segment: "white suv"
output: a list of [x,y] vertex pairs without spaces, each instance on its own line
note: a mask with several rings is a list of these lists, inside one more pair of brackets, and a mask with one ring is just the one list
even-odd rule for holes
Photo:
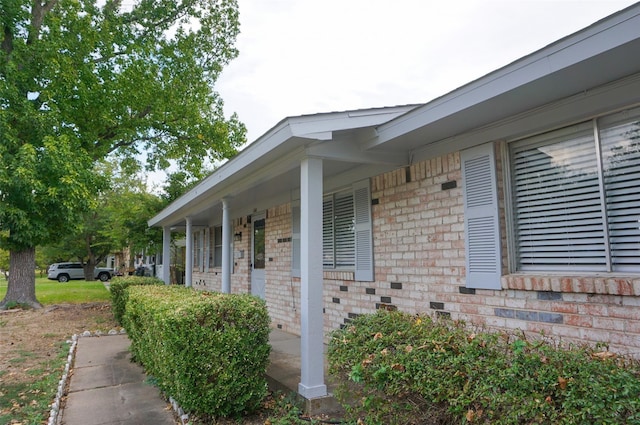
[[[82,263],[76,262],[68,262],[66,263],[54,263],[49,268],[47,277],[51,280],[57,280],[60,282],[67,282],[72,279],[85,279],[84,272]],[[112,277],[114,273],[113,269],[96,267],[94,270],[94,278],[98,279],[103,282],[107,281]]]

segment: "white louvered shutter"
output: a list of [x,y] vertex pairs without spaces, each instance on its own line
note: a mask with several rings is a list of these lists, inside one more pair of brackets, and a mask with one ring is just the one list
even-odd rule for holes
[[204,231],[204,244],[203,242],[204,247],[203,260],[204,258],[203,265],[203,269],[207,269],[213,266],[213,263],[211,262],[212,248],[211,239],[212,241],[210,228],[207,227]]
[[301,277],[301,236],[300,232],[301,220],[301,212],[299,203],[295,202],[292,206],[292,276],[297,277]]
[[333,197],[325,197],[323,201],[323,267],[328,268],[332,268],[335,266],[334,243],[334,208]]
[[374,281],[373,245],[371,209],[371,199],[370,184],[368,179],[353,184],[354,213],[355,231],[355,279],[361,281]]
[[355,265],[355,254],[356,248],[354,222],[354,206],[353,193],[350,191],[334,194],[334,226],[335,240],[334,244],[335,250],[335,268],[353,268]]
[[492,144],[488,144],[466,150],[461,152],[461,158],[464,200],[466,247],[466,284],[467,288],[490,289],[501,289],[501,266],[499,224],[494,148]]
[[204,272],[205,262],[204,263],[205,237],[205,231],[204,229],[199,232],[198,254],[199,268],[200,272]]

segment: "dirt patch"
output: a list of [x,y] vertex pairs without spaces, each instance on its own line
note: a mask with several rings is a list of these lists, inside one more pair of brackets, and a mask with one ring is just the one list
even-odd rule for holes
[[27,382],[32,382],[34,378],[33,371],[57,356],[60,351],[60,344],[75,334],[80,334],[87,330],[91,332],[100,331],[107,332],[112,329],[120,329],[115,322],[109,303],[86,303],[84,304],[64,304],[48,306],[42,309],[34,310],[16,310],[0,311],[0,364],[1,378],[4,384]]

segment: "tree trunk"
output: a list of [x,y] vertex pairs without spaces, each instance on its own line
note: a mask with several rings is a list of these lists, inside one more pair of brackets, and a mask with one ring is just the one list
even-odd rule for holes
[[29,248],[22,251],[10,251],[10,266],[7,292],[4,299],[0,303],[0,309],[4,309],[13,305],[18,304],[28,305],[33,308],[42,308],[42,305],[37,301],[35,293],[35,248]]
[[94,275],[94,271],[97,264],[94,258],[90,258],[83,266],[85,279],[87,281],[95,281]]
[[[93,237],[88,233],[85,237],[85,243],[88,259],[84,266],[84,275],[86,281],[94,281],[94,271],[97,264],[96,258],[93,252],[92,247],[92,241]],[[83,261],[83,259],[80,260]]]

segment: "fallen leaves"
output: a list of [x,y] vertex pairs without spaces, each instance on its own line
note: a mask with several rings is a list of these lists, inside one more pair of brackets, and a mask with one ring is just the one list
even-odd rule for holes
[[483,410],[479,409],[477,410],[469,409],[466,414],[465,416],[468,422],[473,422],[477,419],[481,418],[483,414]]
[[567,380],[566,379],[562,377],[558,377],[558,382],[559,386],[562,390],[566,389],[567,384]]
[[592,357],[604,360],[605,359],[615,358],[616,356],[616,354],[609,351],[604,351],[600,352],[594,353],[593,352]]
[[392,369],[396,371],[399,371],[404,372],[405,370],[405,366],[401,364],[397,363],[395,363],[392,365]]

